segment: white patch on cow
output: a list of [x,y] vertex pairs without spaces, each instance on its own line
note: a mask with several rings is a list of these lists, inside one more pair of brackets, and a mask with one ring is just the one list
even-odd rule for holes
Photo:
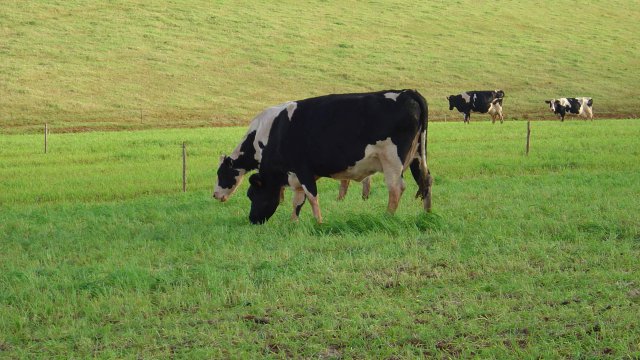
[[397,101],[398,96],[402,93],[389,92],[384,94],[384,97],[390,99],[394,101]]
[[593,118],[592,107],[588,105],[589,100],[592,98],[588,97],[580,97],[582,98],[577,98],[580,104],[579,115],[586,118],[591,119]]
[[269,133],[274,120],[286,107],[287,103],[277,105],[266,109],[253,118],[246,133],[240,142],[229,156],[234,160],[238,159],[243,154],[240,150],[243,144],[251,132],[256,131],[253,145],[255,150],[255,158],[259,163],[261,159],[261,150],[259,143],[261,142],[266,145]]
[[288,172],[288,183],[291,188],[296,189],[301,189],[301,184],[295,173],[291,172]]
[[[398,159],[397,151],[397,147],[390,138],[378,141],[373,145],[367,145],[365,148],[365,153],[362,159],[358,160],[355,164],[340,172],[331,175],[332,178],[343,180],[352,180],[361,181],[365,178],[377,172],[383,171],[383,163],[393,161],[400,161],[401,167],[403,160]],[[414,152],[416,147],[412,146]],[[413,156],[411,153],[409,156]]]
[[288,102],[287,104],[286,102],[286,107],[289,119],[291,122],[293,114],[297,107],[297,102]]
[[502,107],[499,102],[494,102],[492,103],[491,104],[489,110],[488,108],[488,113],[491,115],[496,115],[501,113],[502,111]]
[[566,98],[561,98],[559,99],[558,99],[560,103],[560,106],[565,107],[571,107],[571,105],[568,99]]
[[462,98],[466,103],[470,103],[470,99],[471,99],[469,94],[466,92],[465,92],[461,94]]
[[251,123],[247,134],[255,129],[256,133],[253,145],[254,145],[255,153],[254,157],[256,161],[261,162],[262,150],[260,143],[264,146],[268,144],[268,139],[271,128],[276,117],[286,109],[290,117],[298,104],[294,102],[288,102],[268,108],[254,118]]

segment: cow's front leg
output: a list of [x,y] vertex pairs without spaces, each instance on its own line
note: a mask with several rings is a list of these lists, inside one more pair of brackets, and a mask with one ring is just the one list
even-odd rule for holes
[[304,179],[304,177],[299,179],[303,190],[307,197],[312,208],[313,215],[318,223],[322,223],[322,217],[320,208],[319,204],[317,188],[315,179],[313,177]]
[[344,199],[347,193],[350,181],[348,180],[340,180],[339,192],[337,200],[339,200],[339,201]]
[[303,189],[301,187],[299,188],[294,188],[293,191],[294,191],[292,203],[293,203],[293,211],[291,216],[291,220],[296,222],[299,218],[300,211],[306,199],[305,193]]
[[402,178],[403,165],[399,158],[397,156],[387,156],[383,161],[382,167],[389,194],[388,207],[388,212],[393,215],[397,209],[400,198],[405,188],[405,184]]
[[369,176],[362,180],[362,198],[363,200],[367,200],[369,196],[370,192],[371,182],[371,177]]

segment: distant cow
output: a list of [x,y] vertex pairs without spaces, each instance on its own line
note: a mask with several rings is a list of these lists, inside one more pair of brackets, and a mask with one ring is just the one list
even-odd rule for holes
[[558,115],[563,122],[566,113],[575,114],[586,119],[593,120],[593,112],[592,108],[593,102],[592,98],[588,97],[581,97],[577,98],[563,98],[546,100],[545,103],[549,104],[550,111]]
[[493,91],[469,91],[456,95],[451,95],[447,97],[449,104],[450,110],[456,109],[464,115],[464,122],[469,124],[471,112],[488,113],[491,115],[493,124],[497,118],[503,123],[502,103],[505,93],[501,90],[497,90]]
[[250,221],[255,224],[264,223],[274,214],[279,204],[278,195],[280,187],[287,184],[294,189],[294,205],[299,209],[308,197],[316,221],[322,222],[316,180],[320,177],[360,181],[376,172],[383,172],[389,192],[388,212],[395,213],[400,197],[405,188],[401,173],[418,157],[418,186],[425,210],[431,211],[431,179],[427,166],[426,150],[428,117],[428,108],[425,100],[416,90],[390,90],[369,93],[328,95],[289,103],[270,124],[269,137],[265,139],[259,171],[250,177],[250,186],[247,194],[251,201]]

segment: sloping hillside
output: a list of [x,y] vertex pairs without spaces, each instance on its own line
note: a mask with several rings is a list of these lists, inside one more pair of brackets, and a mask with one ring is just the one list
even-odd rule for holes
[[388,88],[416,88],[428,98],[433,116],[460,116],[448,111],[445,96],[465,90],[502,88],[506,91],[505,112],[508,118],[546,114],[543,99],[555,96],[593,96],[595,113],[624,116],[640,111],[640,100],[635,91],[640,81],[640,42],[640,4],[632,1],[603,1],[580,5],[569,1],[521,2],[450,1],[446,2],[363,1],[359,2],[318,1],[310,2],[201,1],[193,0],[176,2],[154,1],[117,1],[105,3],[80,1],[48,2],[8,2],[0,13],[0,132],[32,131],[46,120],[59,129],[160,127],[247,124],[253,115],[270,104],[333,92],[367,91]]

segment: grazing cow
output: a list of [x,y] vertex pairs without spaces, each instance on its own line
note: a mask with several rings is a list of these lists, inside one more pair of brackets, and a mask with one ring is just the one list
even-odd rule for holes
[[504,97],[504,91],[500,90],[493,91],[469,91],[456,95],[451,95],[447,97],[449,104],[450,110],[456,109],[464,115],[464,123],[470,123],[470,112],[486,113],[489,112],[492,117],[492,121],[494,124],[497,117],[501,122],[503,121],[502,106],[502,101]]
[[550,111],[558,115],[563,122],[566,113],[575,114],[586,119],[593,120],[593,112],[592,108],[593,102],[592,98],[588,97],[580,97],[578,98],[564,98],[545,100],[545,103],[549,104]]
[[425,210],[430,211],[432,179],[427,168],[426,149],[428,118],[428,108],[425,100],[416,90],[390,90],[370,93],[328,95],[293,102],[274,119],[263,149],[259,172],[249,177],[250,185],[247,194],[251,201],[249,220],[255,224],[264,223],[274,214],[279,204],[278,197],[279,189],[284,185],[290,185],[294,191],[294,220],[299,214],[299,209],[308,197],[315,218],[321,224],[322,218],[318,200],[316,181],[318,177],[329,177],[342,180],[355,180],[360,181],[376,172],[383,172],[389,192],[388,211],[394,214],[405,186],[402,176],[403,171],[413,163],[418,167],[418,186]]

